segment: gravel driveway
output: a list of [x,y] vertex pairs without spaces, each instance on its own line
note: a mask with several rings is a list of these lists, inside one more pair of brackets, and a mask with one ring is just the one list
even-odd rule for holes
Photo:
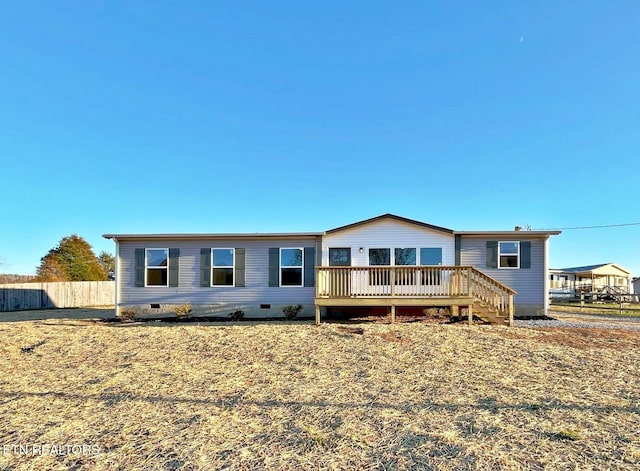
[[640,318],[634,317],[627,317],[609,316],[578,313],[562,312],[550,310],[548,315],[553,319],[549,320],[516,320],[514,324],[518,327],[539,328],[567,327],[590,328],[622,329],[627,330],[636,330],[640,331]]

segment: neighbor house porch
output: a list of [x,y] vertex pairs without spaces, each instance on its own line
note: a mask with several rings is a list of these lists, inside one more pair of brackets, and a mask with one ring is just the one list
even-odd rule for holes
[[513,325],[515,291],[470,266],[426,266],[326,266],[316,267],[316,291],[315,300],[317,325],[321,322],[320,307],[349,307],[356,306],[389,307],[392,323],[395,319],[396,307],[404,306],[423,307],[442,306],[450,308],[453,315],[458,315],[461,308],[466,308],[469,324],[475,315],[491,323]]

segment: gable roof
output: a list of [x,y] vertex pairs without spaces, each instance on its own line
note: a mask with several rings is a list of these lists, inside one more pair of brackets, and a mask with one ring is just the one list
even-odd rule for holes
[[569,272],[578,272],[591,271],[609,264],[610,263],[603,263],[601,264],[589,265],[587,266],[573,267],[558,269],[559,270]]
[[391,219],[409,224],[414,225],[449,234],[453,234],[453,230],[429,224],[419,221],[406,218],[389,213],[387,213],[382,215],[343,226],[331,229],[326,231],[326,234],[328,234],[365,225],[385,219]]
[[612,262],[605,263],[585,266],[565,268],[559,269],[551,269],[556,272],[579,273],[583,273],[592,272],[600,268],[608,266],[614,267],[619,270],[626,273],[632,273],[620,266]]

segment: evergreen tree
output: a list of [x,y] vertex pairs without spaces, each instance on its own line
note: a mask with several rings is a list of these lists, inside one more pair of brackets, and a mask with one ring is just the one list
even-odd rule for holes
[[89,244],[81,237],[76,234],[72,234],[71,236],[63,237],[57,246],[52,249],[41,259],[41,263],[37,270],[37,279],[40,281],[92,281],[107,280],[107,275],[103,270],[98,259],[95,255],[90,244]]
[[100,264],[108,279],[113,280],[115,275],[115,257],[111,254],[103,250],[98,256],[98,260]]

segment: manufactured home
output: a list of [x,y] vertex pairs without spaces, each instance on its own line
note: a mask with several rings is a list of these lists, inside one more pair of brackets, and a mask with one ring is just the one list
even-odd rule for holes
[[629,270],[616,263],[603,263],[594,265],[556,269],[550,269],[549,273],[550,279],[550,297],[555,298],[580,298],[581,294],[593,300],[620,298],[628,298],[632,291],[632,276]]
[[548,239],[560,231],[457,231],[389,214],[320,232],[240,234],[236,233],[186,234],[104,234],[116,242],[116,309],[119,315],[123,309],[132,310],[141,316],[173,312],[176,306],[191,303],[194,316],[225,316],[241,310],[247,318],[282,317],[285,305],[303,305],[302,315],[315,315],[317,322],[332,311],[368,308],[386,309],[393,318],[398,311],[410,309],[444,308],[454,315],[477,316],[490,322],[510,324],[514,317],[544,316],[548,308]]

